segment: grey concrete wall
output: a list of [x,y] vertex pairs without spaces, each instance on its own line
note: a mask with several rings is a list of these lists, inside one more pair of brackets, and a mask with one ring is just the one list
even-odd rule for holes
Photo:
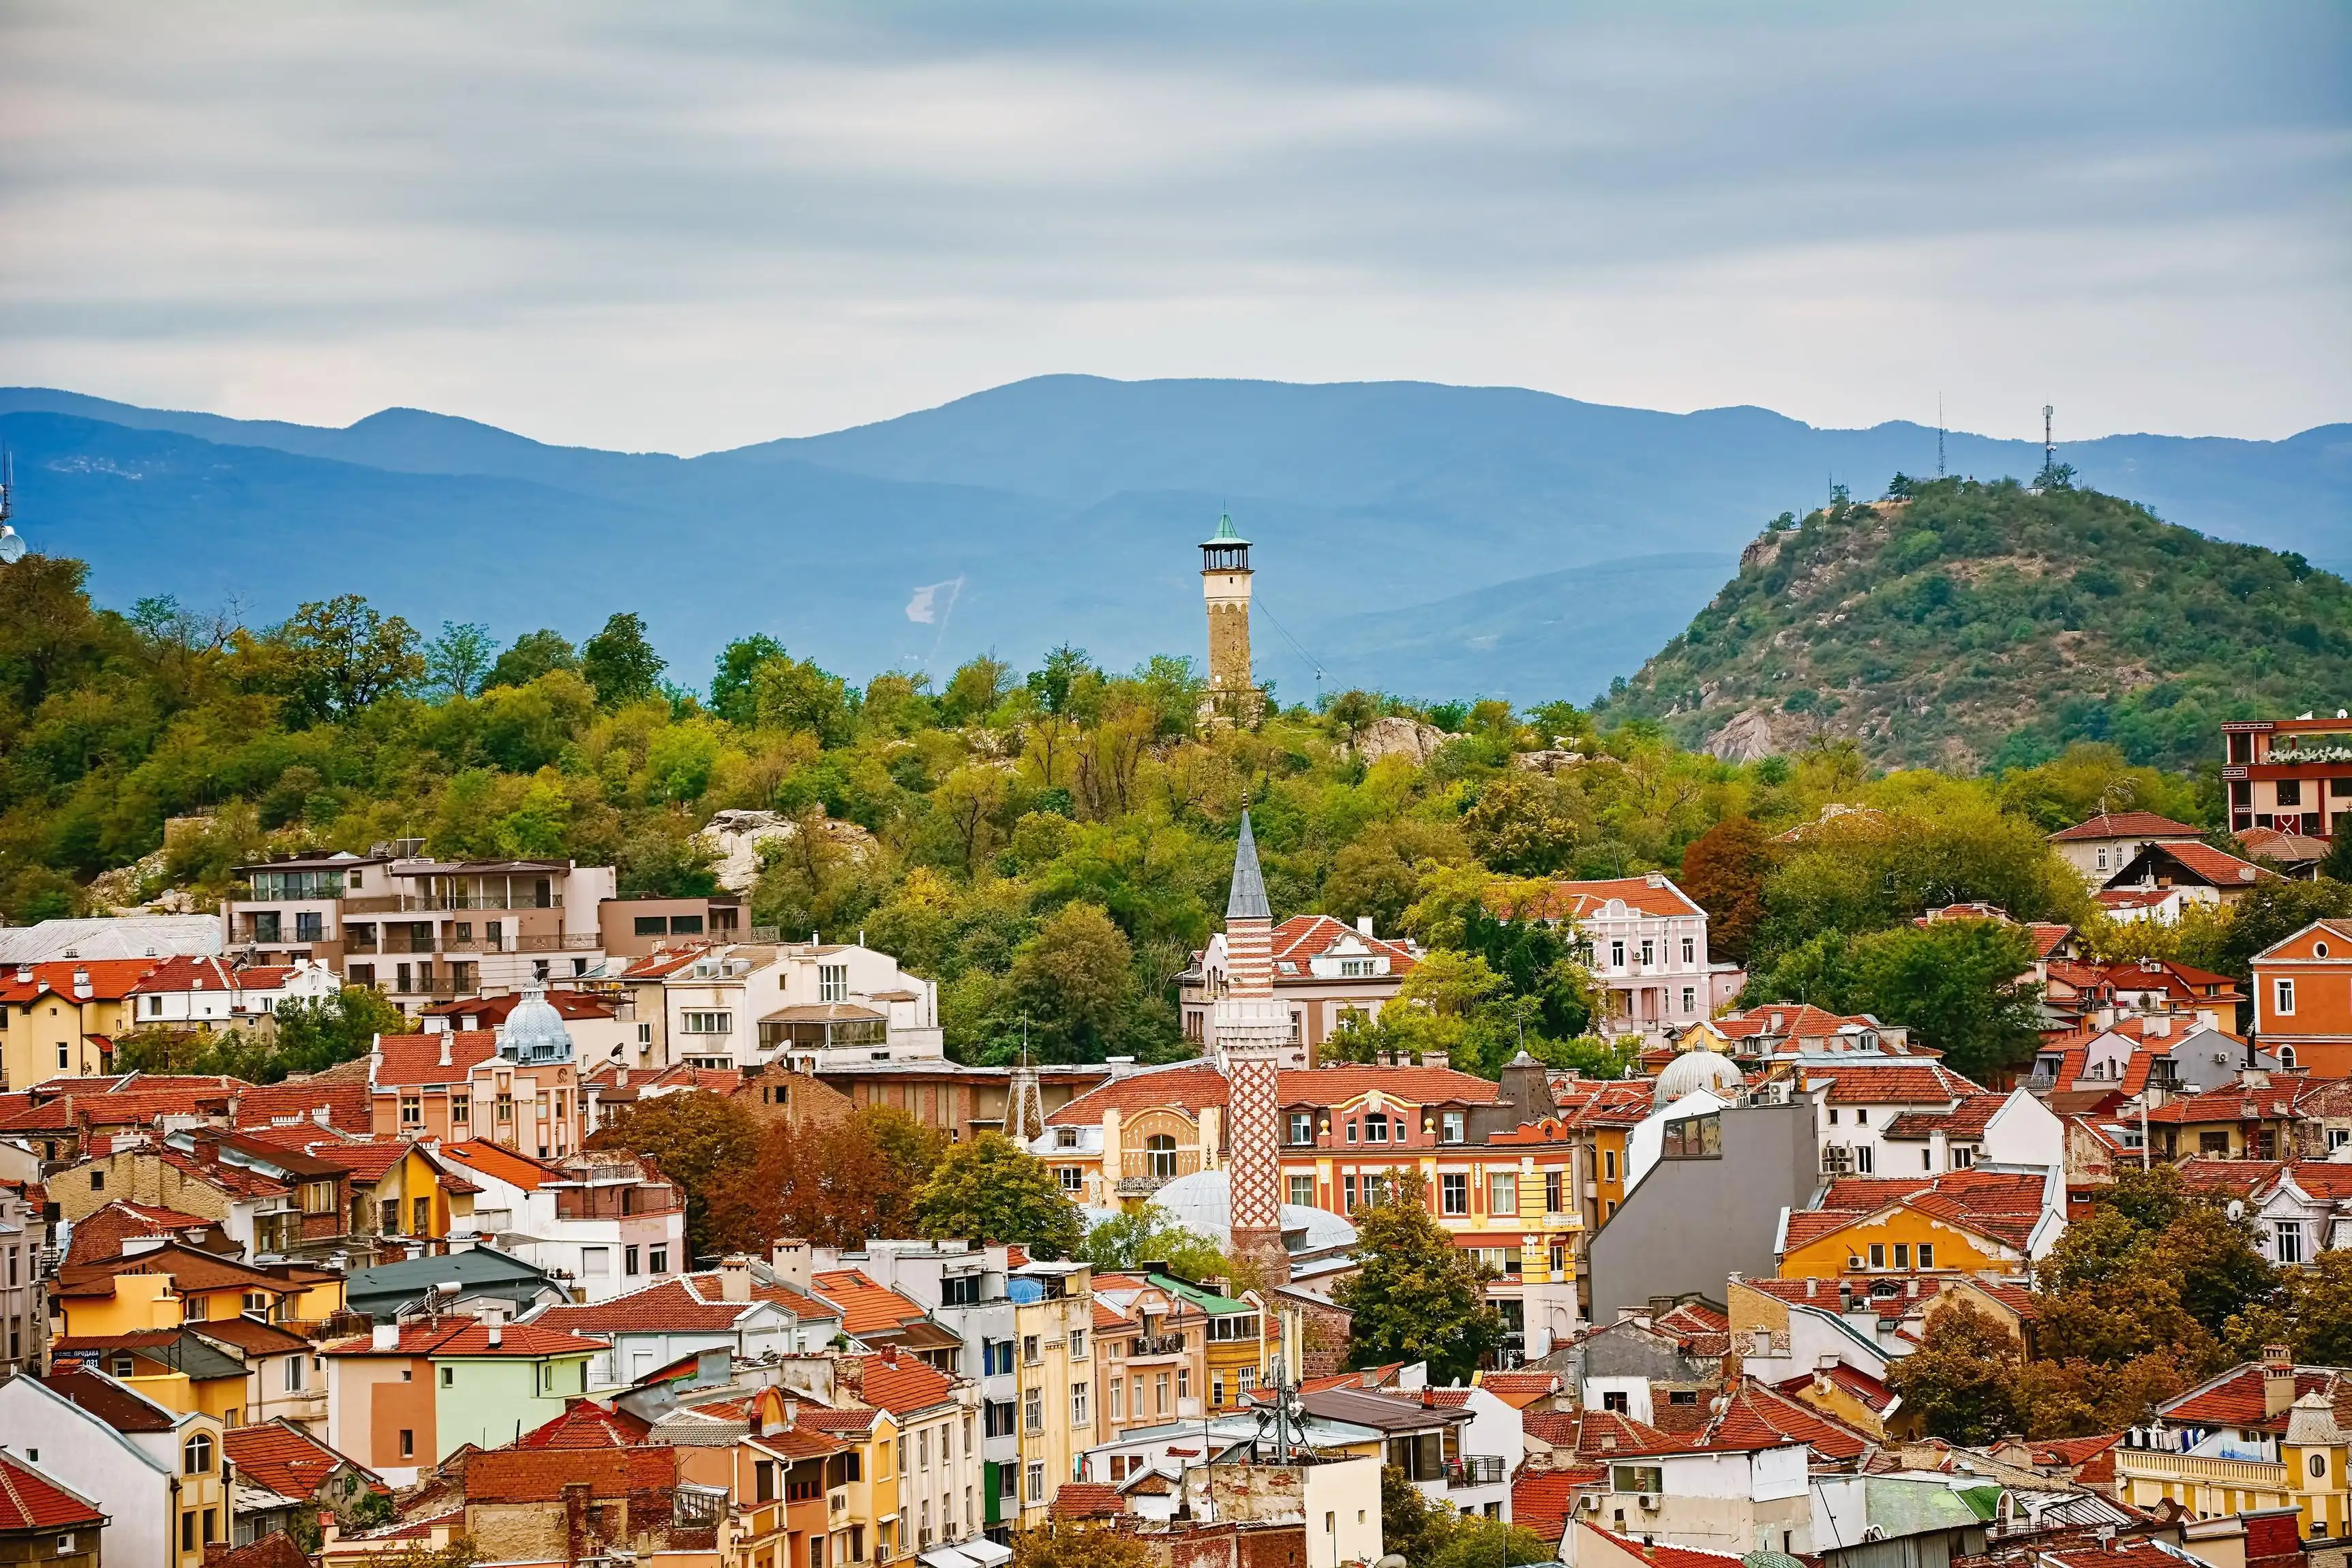
[[1652,1297],[1697,1292],[1720,1301],[1730,1271],[1768,1278],[1776,1274],[1774,1246],[1781,1209],[1804,1207],[1820,1184],[1820,1159],[1812,1101],[1801,1096],[1792,1104],[1731,1107],[1722,1112],[1722,1155],[1712,1159],[1660,1159],[1590,1241],[1591,1317],[1596,1323],[1612,1321],[1622,1307],[1644,1307]]

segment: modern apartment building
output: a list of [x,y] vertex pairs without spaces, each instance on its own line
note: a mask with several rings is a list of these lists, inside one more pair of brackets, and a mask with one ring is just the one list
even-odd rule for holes
[[785,1058],[800,1072],[816,1074],[834,1067],[944,1060],[935,983],[903,972],[893,956],[859,944],[720,943],[657,952],[633,963],[619,976],[634,1005],[638,1031],[635,1067],[683,1066],[736,1071]]
[[2290,721],[2232,721],[2223,724],[2224,760],[2221,776],[2228,801],[2229,827],[2234,834],[2263,827],[2319,839],[2333,837],[2345,814],[2352,812],[2352,717],[2340,708],[2332,719],[2305,714]]
[[550,860],[445,862],[424,857],[420,840],[377,846],[370,854],[299,855],[237,868],[249,896],[226,901],[222,911],[228,950],[246,963],[289,963],[305,958],[341,973],[351,984],[375,986],[411,1013],[436,1000],[587,977],[603,964],[600,906],[617,890],[614,868]]

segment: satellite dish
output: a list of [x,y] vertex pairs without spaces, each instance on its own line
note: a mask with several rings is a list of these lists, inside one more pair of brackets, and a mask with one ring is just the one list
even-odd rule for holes
[[2242,1200],[2232,1199],[2228,1204],[2226,1207],[2227,1217],[2233,1222],[2242,1219],[2245,1213],[2245,1205]]
[[26,552],[26,546],[23,539],[8,525],[0,522],[0,563],[12,564],[21,560]]

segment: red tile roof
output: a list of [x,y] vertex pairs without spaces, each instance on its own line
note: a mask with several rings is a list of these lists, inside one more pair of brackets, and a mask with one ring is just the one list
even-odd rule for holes
[[555,1165],[540,1162],[493,1142],[475,1140],[441,1145],[438,1152],[442,1161],[526,1191],[533,1191],[545,1183],[562,1179],[562,1172]]
[[2307,1087],[2303,1079],[2275,1080],[2270,1087],[2230,1086],[2173,1100],[2147,1113],[2147,1121],[2158,1124],[2239,1123],[2293,1119],[2296,1112],[2296,1101]]
[[[1332,1107],[1376,1090],[1409,1104],[1493,1104],[1500,1089],[1495,1081],[1443,1068],[1350,1065],[1280,1071],[1277,1086],[1280,1105]],[[1046,1117],[1047,1125],[1079,1126],[1099,1123],[1104,1111],[1115,1106],[1124,1113],[1158,1107],[1178,1107],[1190,1110],[1227,1105],[1227,1080],[1218,1069],[1193,1062],[1113,1078],[1066,1103]]]
[[1591,1467],[1540,1470],[1521,1467],[1511,1481],[1511,1511],[1514,1523],[1536,1532],[1550,1546],[1557,1548],[1564,1539],[1577,1492],[1588,1487],[1597,1486],[1608,1479],[1605,1468]]
[[917,1359],[887,1352],[866,1360],[857,1389],[861,1400],[899,1416],[952,1402],[957,1380]]
[[880,1284],[856,1269],[816,1271],[810,1279],[815,1295],[841,1309],[844,1331],[854,1336],[896,1331],[925,1320],[926,1314],[919,1303],[890,1288]]
[[1927,1139],[1938,1131],[1953,1141],[1980,1141],[1990,1118],[2008,1102],[2008,1095],[1989,1092],[1966,1098],[1951,1111],[1904,1110],[1883,1131],[1883,1138],[1896,1140]]
[[0,1531],[9,1532],[59,1530],[103,1524],[107,1517],[96,1505],[12,1454],[0,1449]]
[[591,1399],[582,1398],[571,1401],[562,1414],[517,1438],[516,1447],[528,1449],[627,1448],[645,1445],[651,1424],[628,1412],[608,1407]]
[[205,1568],[310,1568],[311,1560],[283,1529],[268,1531],[244,1546],[233,1548],[207,1561]]
[[1706,912],[1668,879],[1659,875],[1654,884],[1650,875],[1617,879],[1560,881],[1553,883],[1530,905],[1512,903],[1504,894],[1490,895],[1489,902],[1498,913],[1507,912],[1516,918],[1585,920],[1593,916],[1613,900],[1640,913],[1658,917],[1705,916]]
[[2168,858],[2181,868],[2216,887],[2234,888],[2250,886],[2260,880],[2280,880],[2278,873],[2272,868],[2244,860],[2200,842],[2155,845],[2142,852],[2141,860]]
[[2147,838],[2177,837],[2200,840],[2204,830],[2144,810],[2096,815],[2081,823],[2048,835],[2051,842],[2072,842],[2130,837]]
[[[1603,1539],[1612,1545],[1655,1568],[1721,1568],[1742,1562],[1740,1554],[1665,1544],[1650,1544],[1603,1530],[1587,1521],[1578,1521],[1578,1527]],[[2180,1568],[2176,1563],[2170,1568]]]
[[338,1468],[348,1466],[361,1477],[370,1491],[388,1496],[390,1491],[374,1473],[282,1417],[257,1425],[229,1428],[223,1436],[225,1452],[237,1467],[240,1479],[250,1479],[279,1496],[297,1500],[314,1496]]
[[1938,1062],[1891,1062],[1851,1061],[1837,1063],[1805,1063],[1800,1071],[1808,1089],[1823,1082],[1830,1084],[1827,1102],[1835,1105],[1944,1104],[1988,1092],[1982,1086]]
[[496,1345],[490,1342],[490,1326],[469,1317],[414,1320],[401,1323],[398,1342],[389,1350],[374,1350],[372,1337],[357,1337],[322,1344],[321,1353],[331,1355],[390,1355],[426,1357],[509,1358],[531,1359],[600,1353],[608,1348],[604,1342],[583,1338],[538,1321],[504,1324]]
[[338,1080],[323,1078],[290,1079],[274,1085],[245,1087],[237,1093],[235,1120],[239,1128],[256,1128],[268,1123],[308,1121],[316,1125],[314,1111],[324,1108],[330,1126],[351,1131],[367,1131],[373,1122],[370,1094],[364,1079],[355,1076]]
[[[24,965],[0,965],[0,1002],[21,1006],[51,991],[65,999],[116,1001],[131,994],[142,975],[159,961],[142,958],[123,960],[59,961]],[[90,986],[88,994],[78,993],[75,984],[76,975],[86,973]],[[18,978],[29,968],[30,978]]]
[[1361,943],[1369,952],[1389,957],[1391,978],[1408,973],[1417,963],[1410,948],[1400,942],[1365,935],[1354,926],[1326,914],[1295,915],[1273,928],[1271,955],[1279,979],[1284,963],[1294,965],[1293,974],[1305,974],[1312,959],[1329,952],[1334,945],[1349,939]]
[[531,1322],[575,1333],[605,1335],[637,1331],[668,1329],[679,1331],[722,1331],[730,1329],[753,1305],[768,1301],[786,1308],[803,1320],[821,1321],[839,1318],[840,1309],[779,1283],[751,1282],[751,1301],[732,1302],[723,1299],[721,1278],[716,1271],[680,1276],[599,1303],[546,1307],[533,1316]]
[[117,1199],[72,1225],[70,1247],[63,1262],[69,1267],[102,1262],[121,1256],[122,1243],[126,1238],[156,1236],[199,1236],[216,1227],[216,1221],[167,1207]]
[[[453,1084],[467,1080],[471,1068],[495,1056],[497,1037],[494,1030],[478,1030],[383,1037],[378,1043],[380,1057],[373,1068],[373,1083],[381,1088]],[[440,1057],[446,1045],[449,1054],[449,1065],[441,1065]]]
[[303,1287],[276,1275],[172,1242],[137,1254],[59,1269],[55,1289],[59,1296],[98,1298],[111,1296],[115,1279],[127,1275],[169,1275],[181,1293],[236,1289],[263,1291],[282,1296],[299,1292]]
[[41,1380],[46,1387],[113,1428],[125,1434],[169,1432],[177,1425],[173,1414],[103,1374],[86,1370],[53,1372]]
[[1052,1500],[1050,1517],[1058,1520],[1093,1519],[1113,1517],[1126,1512],[1126,1501],[1118,1486],[1104,1482],[1072,1481],[1062,1483]]
[[1558,1447],[1574,1449],[1577,1446],[1581,1418],[1580,1413],[1572,1410],[1523,1410],[1521,1416],[1523,1432],[1528,1436]]
[[608,1451],[505,1448],[477,1453],[469,1457],[463,1478],[467,1504],[478,1502],[552,1502],[562,1498],[567,1485],[586,1483],[593,1497],[612,1497],[635,1492],[675,1493],[682,1450],[664,1445]]
[[[2265,1371],[2260,1363],[2246,1363],[2158,1407],[2157,1414],[2163,1421],[2183,1426],[2226,1426],[2273,1432],[2284,1431],[2287,1418],[2284,1411],[2274,1416],[2266,1414]],[[2335,1396],[2347,1375],[2335,1368],[2295,1367],[2294,1398],[2316,1392]]]

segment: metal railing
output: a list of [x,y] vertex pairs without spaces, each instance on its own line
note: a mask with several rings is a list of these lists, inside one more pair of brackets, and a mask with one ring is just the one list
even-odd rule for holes
[[1137,1358],[1180,1353],[1185,1349],[1185,1334],[1177,1332],[1129,1337],[1128,1353],[1130,1358]]
[[434,895],[390,894],[345,898],[341,904],[345,914],[559,909],[563,907],[562,894],[551,894],[543,899],[529,894],[493,894]]
[[1124,1150],[1117,1188],[1121,1196],[1148,1194],[1178,1177],[1193,1173],[1201,1169],[1201,1152],[1196,1148],[1181,1148],[1171,1150]]
[[1500,1456],[1467,1456],[1445,1463],[1446,1480],[1448,1487],[1464,1487],[1496,1484],[1503,1480],[1505,1474],[1505,1461]]

